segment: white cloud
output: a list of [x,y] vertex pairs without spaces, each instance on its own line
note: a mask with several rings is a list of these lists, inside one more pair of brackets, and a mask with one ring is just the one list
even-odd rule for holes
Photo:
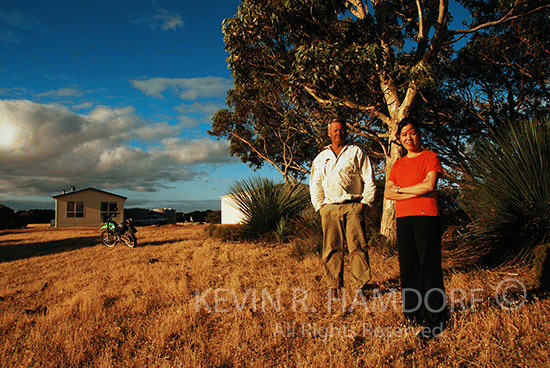
[[23,36],[12,31],[8,30],[1,29],[0,32],[0,41],[1,41],[7,44],[10,43],[20,43]]
[[219,77],[206,77],[202,78],[154,78],[143,80],[131,80],[132,85],[144,93],[148,96],[152,96],[158,98],[163,98],[162,92],[169,90],[183,100],[195,101],[199,98],[220,97],[224,97],[229,89],[232,88],[232,81],[228,79]]
[[36,19],[22,13],[2,9],[2,12],[0,12],[0,18],[8,25],[14,28],[27,31],[43,28],[40,22],[39,23]]
[[45,27],[38,21],[34,18],[21,13],[3,9],[0,10],[0,41],[7,43],[20,43],[29,39],[27,36],[32,32],[37,32],[46,33],[47,31]]
[[195,113],[208,116],[210,117],[214,115],[221,107],[214,103],[203,103],[195,102],[191,104],[182,104],[175,108],[177,112],[184,113]]
[[89,109],[93,107],[93,104],[89,102],[85,102],[87,103],[77,104],[79,105],[73,105],[72,108],[76,110],[87,109]]
[[151,142],[164,139],[168,137],[178,136],[181,132],[181,126],[177,125],[171,125],[165,122],[162,123],[150,124],[140,127],[133,132],[142,140],[147,142]]
[[153,190],[164,187],[167,183],[192,179],[202,172],[200,165],[230,162],[228,142],[208,139],[186,140],[179,137],[183,124],[173,125],[166,123],[149,123],[137,115],[133,107],[116,108],[105,106],[98,106],[87,114],[79,114],[62,105],[54,104],[40,104],[25,100],[0,100],[0,177],[1,193],[16,195],[32,193],[50,195],[71,185],[79,187],[119,188],[141,190]]
[[189,164],[197,161],[207,163],[229,162],[229,142],[225,140],[223,141],[215,141],[208,138],[198,139],[189,141],[178,138],[169,138],[162,141],[163,148],[164,150],[162,154],[170,157],[182,164]]
[[[201,122],[207,124],[211,123],[211,120],[215,113],[223,107],[219,105],[214,103],[203,103],[195,102],[189,105],[187,104],[182,104],[176,107],[175,110],[186,115],[182,115],[178,117],[182,123],[188,126],[197,125]],[[189,114],[195,117],[191,118],[188,114]]]
[[182,115],[177,118],[180,120],[182,126],[185,127],[193,127],[198,125],[201,123],[195,119],[186,115]]
[[27,89],[20,87],[15,87],[13,88],[0,88],[0,95],[11,96],[20,96],[24,95],[28,93]]
[[155,29],[160,22],[160,27],[164,30],[172,30],[176,31],[178,27],[183,27],[184,23],[181,16],[178,14],[169,12],[165,9],[160,9],[153,15],[148,15],[144,17],[141,17],[135,20],[136,23],[142,23],[149,24],[151,28]]
[[72,113],[62,106],[36,104],[25,100],[0,100],[0,131],[6,133],[1,137],[0,145],[1,161],[10,160],[10,162],[25,162],[31,160],[46,160],[57,155],[64,149],[73,145],[74,135],[79,133],[84,124],[82,117]]
[[48,91],[37,95],[37,97],[53,96],[60,97],[82,97],[83,93],[80,91],[76,89],[72,88],[60,88],[62,89]]
[[172,29],[176,31],[177,27],[183,27],[183,21],[180,15],[173,13],[171,13],[164,9],[160,9],[158,14],[154,17],[156,21],[160,19],[163,24],[161,29],[166,30]]

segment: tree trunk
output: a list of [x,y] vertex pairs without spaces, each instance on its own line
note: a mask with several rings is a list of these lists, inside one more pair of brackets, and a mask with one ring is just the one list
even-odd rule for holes
[[[392,246],[396,244],[397,237],[396,234],[395,209],[395,201],[384,199],[383,202],[383,206],[381,219],[380,232]],[[385,181],[387,182],[390,173],[393,165],[402,155],[401,147],[395,143],[392,143],[389,150],[389,156],[386,157],[386,176]],[[391,133],[392,137],[393,133]]]
[[397,237],[396,236],[395,211],[395,201],[384,199],[383,202],[383,209],[382,213],[380,229],[380,233],[386,237],[387,242],[393,246],[396,242]]

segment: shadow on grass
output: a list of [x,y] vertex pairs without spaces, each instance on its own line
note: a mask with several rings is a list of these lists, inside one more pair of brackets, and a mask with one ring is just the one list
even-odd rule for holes
[[550,296],[550,245],[546,247],[545,252],[544,259],[542,263],[539,278],[539,286],[532,292],[540,298],[548,299]]
[[70,251],[87,247],[92,247],[97,245],[101,242],[98,236],[88,236],[86,237],[78,237],[59,240],[21,244],[8,244],[12,241],[0,241],[0,263],[8,262],[40,256],[42,256]]
[[168,245],[176,243],[191,240],[195,240],[193,239],[186,238],[156,241],[146,241],[142,243],[140,242],[138,237],[138,247],[153,246],[159,246]]

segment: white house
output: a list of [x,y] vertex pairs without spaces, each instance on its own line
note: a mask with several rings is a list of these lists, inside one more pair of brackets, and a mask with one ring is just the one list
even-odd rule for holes
[[80,190],[74,190],[56,195],[52,197],[55,202],[55,227],[95,227],[101,225],[104,216],[113,213],[119,213],[113,219],[118,222],[123,221],[124,211],[124,205],[126,197],[92,188],[88,188]]

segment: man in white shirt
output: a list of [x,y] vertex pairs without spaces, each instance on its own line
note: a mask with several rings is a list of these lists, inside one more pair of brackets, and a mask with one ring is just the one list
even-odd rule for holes
[[323,247],[322,258],[326,271],[328,288],[340,295],[340,290],[343,286],[343,273],[344,239],[346,240],[350,258],[350,267],[351,275],[350,286],[353,293],[358,289],[363,289],[371,279],[365,232],[364,211],[365,206],[373,204],[375,193],[374,176],[369,158],[358,146],[347,144],[346,140],[347,130],[346,121],[336,118],[329,123],[328,132],[331,142],[315,159],[312,165],[310,180],[310,191],[313,207],[321,214],[323,234]]

